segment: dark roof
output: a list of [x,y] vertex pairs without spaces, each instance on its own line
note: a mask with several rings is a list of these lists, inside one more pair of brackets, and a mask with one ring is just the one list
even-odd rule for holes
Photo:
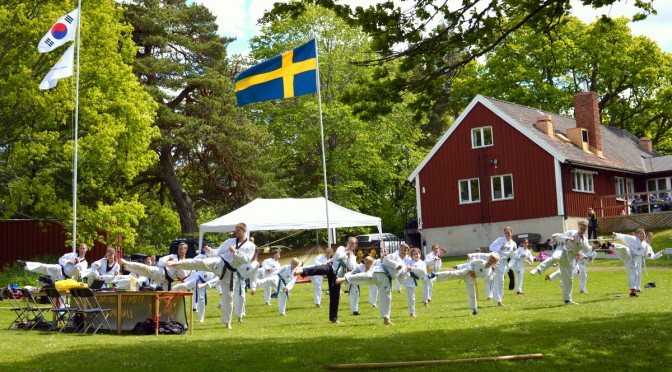
[[568,161],[589,166],[622,170],[628,172],[647,173],[643,159],[658,155],[646,152],[639,145],[639,139],[627,131],[607,126],[601,125],[602,149],[604,159],[594,154],[586,152],[571,143],[564,142],[557,137],[550,137],[534,127],[538,115],[550,115],[555,132],[566,136],[566,130],[577,126],[574,118],[569,117],[499,100],[489,97],[485,97],[491,104],[529,131],[536,139],[537,144],[546,149],[553,149]]

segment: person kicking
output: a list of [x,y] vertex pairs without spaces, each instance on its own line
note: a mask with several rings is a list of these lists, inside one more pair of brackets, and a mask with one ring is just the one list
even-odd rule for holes
[[336,283],[340,286],[341,283],[346,282],[351,285],[363,285],[376,286],[378,290],[379,311],[384,325],[392,325],[390,318],[391,310],[392,288],[392,282],[393,278],[404,281],[408,278],[408,272],[403,258],[396,254],[391,254],[386,256],[380,261],[372,266],[372,269],[366,272],[354,274],[348,272],[344,277],[336,279]]

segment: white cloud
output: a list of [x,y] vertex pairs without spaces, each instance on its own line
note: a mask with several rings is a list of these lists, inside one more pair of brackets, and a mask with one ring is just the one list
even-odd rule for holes
[[229,54],[240,53],[246,53],[249,49],[249,39],[258,34],[259,30],[257,24],[257,20],[261,18],[266,10],[272,9],[274,3],[282,0],[229,0],[225,1],[219,0],[195,0],[195,2],[203,5],[209,9],[217,18],[217,22],[221,36],[235,37],[236,41],[229,45]]

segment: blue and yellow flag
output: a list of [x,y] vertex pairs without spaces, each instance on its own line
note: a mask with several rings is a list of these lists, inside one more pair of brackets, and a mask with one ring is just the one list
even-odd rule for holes
[[317,73],[316,45],[314,39],[290,51],[289,51],[265,61],[250,68],[238,75],[235,80],[235,90],[239,107],[252,103],[275,99],[289,98],[312,93],[317,91],[316,79]]

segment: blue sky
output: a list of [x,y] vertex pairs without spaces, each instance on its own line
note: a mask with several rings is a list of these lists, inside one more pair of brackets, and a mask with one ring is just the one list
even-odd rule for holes
[[[223,35],[238,38],[229,48],[229,54],[246,53],[249,49],[248,40],[259,32],[256,22],[263,14],[264,10],[271,9],[274,3],[283,0],[193,0],[208,7],[217,17],[220,31]],[[672,0],[659,0],[654,2],[654,7],[658,10],[658,15],[649,17],[646,21],[631,23],[631,27],[635,35],[644,35],[655,41],[667,52],[672,52]],[[622,0],[614,5],[596,10],[582,6],[579,0],[572,0],[573,13],[584,22],[588,23],[594,21],[600,14],[608,14],[613,17],[622,16],[631,16],[634,8],[634,0],[626,1]],[[378,2],[374,0],[345,0],[341,1],[350,5],[366,5]],[[402,7],[408,7],[409,2],[398,2]]]

